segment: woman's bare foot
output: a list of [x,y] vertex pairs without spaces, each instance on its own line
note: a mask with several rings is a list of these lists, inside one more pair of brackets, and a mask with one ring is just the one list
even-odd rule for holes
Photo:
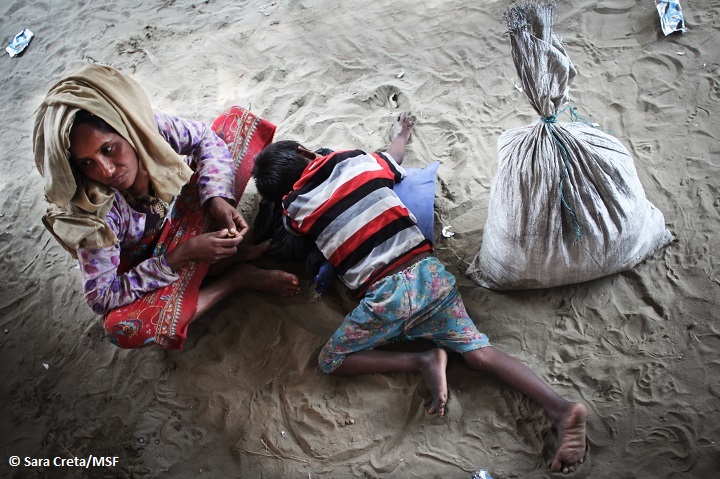
[[271,248],[271,240],[267,240],[257,245],[237,245],[237,253],[227,259],[211,265],[207,273],[207,278],[216,278],[227,273],[230,268],[239,263],[256,259],[264,255]]
[[432,402],[427,412],[432,415],[436,414],[440,417],[444,416],[448,395],[446,374],[447,360],[447,354],[445,350],[440,348],[434,348],[422,354],[423,365],[420,372],[424,380],[432,395]]
[[237,253],[232,258],[233,261],[249,261],[260,258],[262,256],[270,250],[272,240],[269,239],[257,245],[243,245],[241,244],[237,246]]
[[389,140],[392,142],[395,138],[401,137],[407,143],[415,123],[416,118],[408,112],[409,113],[402,113],[399,115],[391,126],[389,133]]
[[248,263],[241,263],[232,271],[232,276],[236,281],[236,289],[252,289],[277,295],[283,297],[288,297],[298,294],[300,290],[299,281],[298,277],[293,274],[279,270],[265,270]]
[[583,403],[572,403],[566,412],[557,423],[558,445],[558,449],[555,457],[550,467],[552,472],[562,471],[563,474],[569,474],[571,466],[583,462],[586,449],[586,427],[587,409]]

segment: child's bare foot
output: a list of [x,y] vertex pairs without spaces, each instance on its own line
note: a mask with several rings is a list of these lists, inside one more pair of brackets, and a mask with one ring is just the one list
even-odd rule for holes
[[241,263],[233,270],[232,274],[235,280],[236,289],[252,289],[277,295],[283,297],[288,297],[298,294],[300,290],[299,279],[293,274],[279,270],[265,270],[248,263]]
[[558,444],[558,449],[555,457],[551,465],[551,471],[554,472],[562,471],[563,474],[569,474],[571,466],[583,462],[586,449],[586,427],[587,409],[583,403],[573,403],[561,419],[557,422]]
[[410,135],[415,123],[416,118],[408,112],[409,113],[401,113],[391,126],[389,133],[389,138],[391,142],[398,137],[402,137],[406,144],[409,139]]
[[427,411],[431,415],[438,414],[441,418],[445,413],[445,408],[448,397],[446,373],[447,361],[447,354],[445,350],[440,348],[435,348],[424,353],[422,359],[424,364],[420,371],[426,385],[430,390],[433,399],[431,404]]

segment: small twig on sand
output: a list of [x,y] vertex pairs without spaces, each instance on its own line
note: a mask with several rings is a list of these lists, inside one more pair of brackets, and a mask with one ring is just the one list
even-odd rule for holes
[[61,445],[61,446],[70,456],[71,457],[77,457],[72,453],[58,440],[57,439],[52,433],[49,433],[49,434],[57,443]]
[[262,443],[265,448],[270,454],[265,454],[264,452],[252,451],[245,449],[237,447],[234,449],[241,451],[251,454],[260,456],[265,457],[273,457],[282,460],[288,459],[305,463],[309,464],[311,461],[307,459],[297,456],[291,455],[283,456],[279,455],[272,450],[264,439],[260,439]]

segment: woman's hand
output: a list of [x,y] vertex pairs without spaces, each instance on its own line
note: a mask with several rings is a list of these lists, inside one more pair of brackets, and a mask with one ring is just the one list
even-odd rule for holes
[[250,228],[241,213],[226,200],[221,197],[212,197],[207,202],[210,213],[217,222],[220,228],[227,228],[231,236],[234,236],[242,240]]
[[205,263],[212,264],[232,256],[237,253],[237,246],[243,238],[239,235],[229,237],[227,228],[220,231],[205,233],[190,239],[185,242],[180,244],[173,250],[165,254],[165,260],[172,270],[176,271],[186,264],[192,261],[197,261]]

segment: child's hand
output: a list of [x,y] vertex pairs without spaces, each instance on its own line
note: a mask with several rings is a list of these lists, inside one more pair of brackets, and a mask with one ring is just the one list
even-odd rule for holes
[[322,294],[326,291],[335,275],[335,271],[333,267],[330,262],[326,261],[320,268],[319,272],[315,278],[315,289],[316,293]]

